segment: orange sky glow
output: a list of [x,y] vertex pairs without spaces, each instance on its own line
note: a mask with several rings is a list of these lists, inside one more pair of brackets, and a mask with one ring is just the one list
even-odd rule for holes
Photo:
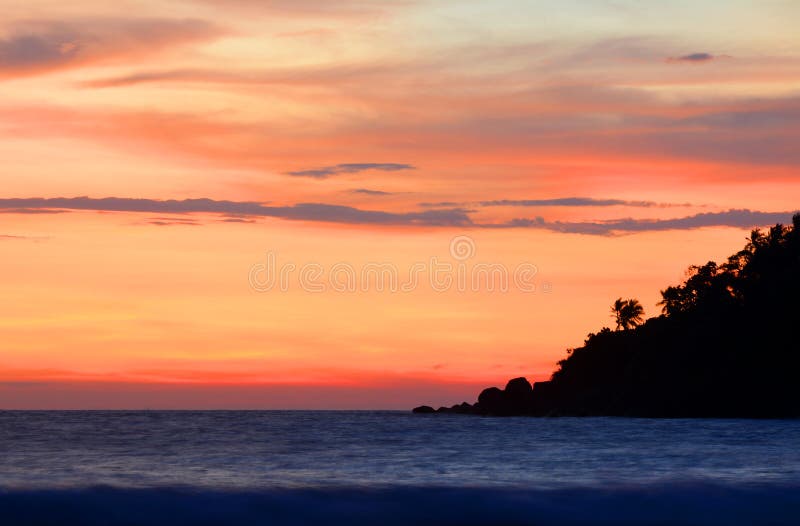
[[[659,290],[682,279],[687,266],[725,258],[740,248],[751,228],[789,221],[800,199],[800,55],[796,34],[800,5],[792,1],[657,1],[289,0],[143,0],[54,2],[0,0],[0,189],[0,408],[400,408],[474,401],[479,389],[518,376],[546,380],[567,348],[580,345],[587,333],[612,324],[608,307],[618,296],[640,298],[648,315],[658,315]],[[266,288],[267,264],[277,275],[276,283]],[[506,272],[506,287],[500,278],[477,269]]]

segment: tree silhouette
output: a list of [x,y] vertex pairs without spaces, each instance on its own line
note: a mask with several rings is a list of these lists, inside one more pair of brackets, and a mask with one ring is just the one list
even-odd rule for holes
[[582,346],[569,349],[548,382],[537,382],[525,395],[529,400],[522,405],[508,401],[499,389],[489,390],[506,403],[499,409],[481,405],[450,408],[445,411],[480,414],[598,416],[800,418],[800,339],[797,332],[800,319],[800,214],[795,214],[790,226],[779,224],[765,230],[753,230],[742,249],[719,264],[713,261],[689,267],[683,282],[662,290],[662,315],[644,321],[644,311],[638,300],[618,298],[611,307],[617,330],[606,328],[588,335]]
[[612,304],[611,308],[612,316],[615,317],[616,325],[616,330],[621,330],[623,326],[622,319],[623,312],[626,302],[620,297]]
[[605,330],[588,336],[583,346],[573,348],[559,364],[549,384],[534,403],[537,414],[642,416],[655,417],[800,417],[800,340],[797,333],[800,320],[800,214],[795,214],[789,226],[780,224],[750,232],[743,248],[719,264],[713,261],[689,267],[684,280],[661,291],[663,314],[640,323],[642,315],[637,302],[618,298],[610,310],[617,321],[617,331]]
[[644,319],[644,310],[638,299],[631,299],[625,300],[618,298],[611,307],[612,315],[615,317],[617,330],[626,330],[641,325]]

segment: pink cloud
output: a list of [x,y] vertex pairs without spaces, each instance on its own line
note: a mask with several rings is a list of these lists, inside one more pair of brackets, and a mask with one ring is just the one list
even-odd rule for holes
[[124,62],[132,58],[153,53],[171,47],[215,38],[221,34],[221,30],[210,23],[194,19],[179,20],[148,18],[124,18],[120,19],[90,19],[74,21],[28,21],[17,23],[0,40],[0,78],[5,77],[32,75],[90,64]]

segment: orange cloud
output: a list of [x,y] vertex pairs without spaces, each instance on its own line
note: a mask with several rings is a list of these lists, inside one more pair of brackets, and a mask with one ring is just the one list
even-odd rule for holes
[[0,78],[32,75],[93,64],[122,63],[172,47],[215,38],[222,34],[220,29],[205,21],[193,19],[152,19],[121,18],[117,19],[90,19],[70,21],[33,20],[16,23],[0,39]]
[[[601,115],[521,112],[511,115],[474,108],[468,113],[439,116],[432,112],[425,119],[407,123],[403,117],[388,125],[381,121],[329,122],[318,127],[292,131],[291,124],[278,122],[245,123],[196,115],[171,113],[76,110],[54,107],[0,108],[4,128],[15,135],[38,137],[57,136],[80,137],[133,150],[145,148],[153,153],[209,161],[231,168],[247,168],[281,173],[301,171],[311,163],[323,166],[349,162],[368,151],[372,161],[391,155],[419,166],[417,159],[437,158],[433,162],[457,168],[461,162],[468,166],[481,159],[507,162],[515,157],[572,162],[578,157],[597,162],[604,159],[688,161],[734,165],[799,166],[800,152],[794,147],[800,136],[800,99],[786,98],[768,102],[742,101],[737,109],[710,104],[701,109],[694,108],[691,116],[670,115],[666,106],[662,115],[619,114],[610,119]],[[388,106],[381,111],[388,114],[396,110]]]
[[384,0],[377,2],[366,0],[340,0],[336,1],[324,0],[195,0],[201,4],[206,4],[219,9],[228,9],[235,8],[250,12],[275,14],[286,16],[294,16],[307,18],[322,17],[328,18],[333,17],[338,18],[343,17],[347,18],[380,15],[393,8],[412,5],[416,2],[409,0]]

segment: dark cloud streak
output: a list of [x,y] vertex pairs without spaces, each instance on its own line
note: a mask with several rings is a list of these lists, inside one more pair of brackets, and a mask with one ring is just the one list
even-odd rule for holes
[[472,202],[456,202],[448,201],[419,203],[419,206],[427,208],[470,206],[493,207],[600,207],[621,206],[655,208],[678,207],[687,207],[692,205],[688,203],[663,203],[642,200],[602,199],[583,197],[567,197],[565,198],[513,200],[509,199],[491,200]]
[[700,63],[713,61],[723,57],[713,55],[709,53],[703,52],[698,52],[676,57],[671,57],[666,60],[669,62]]
[[382,225],[461,226],[471,225],[471,220],[463,210],[454,209],[399,213],[371,210],[364,210],[346,206],[318,203],[301,203],[289,206],[270,206],[255,202],[242,202],[206,199],[164,200],[121,198],[112,197],[106,198],[74,197],[76,198],[46,198],[0,199],[0,209],[39,209],[43,210],[58,209],[113,212],[136,212],[166,214],[181,214],[200,213],[221,214],[240,218],[251,217],[270,217],[304,221],[315,221],[350,224]]
[[392,163],[347,163],[318,168],[287,172],[287,175],[298,177],[308,177],[312,178],[323,179],[334,175],[358,173],[366,171],[377,171],[392,172],[410,170],[415,170],[414,166],[408,164]]
[[578,222],[548,221],[541,217],[531,219],[523,218],[515,219],[509,222],[495,225],[482,225],[490,228],[532,228],[564,233],[595,235],[609,235],[674,230],[691,230],[706,227],[725,227],[748,228],[791,222],[793,212],[780,212],[776,213],[755,211],[744,209],[732,209],[724,212],[703,213],[679,218],[667,219],[637,219],[627,218],[608,221],[588,222]]
[[394,195],[394,192],[389,192],[377,190],[368,189],[364,188],[350,189],[350,193],[354,194],[358,194],[372,196],[385,196]]
[[[248,222],[260,217],[270,217],[292,220],[364,225],[481,228],[493,229],[530,228],[562,233],[594,235],[609,235],[672,230],[690,230],[699,228],[723,226],[741,228],[748,228],[791,222],[793,212],[768,212],[734,209],[718,212],[703,213],[671,219],[640,219],[626,218],[603,221],[572,222],[564,221],[549,221],[541,217],[515,219],[502,223],[475,223],[470,216],[470,211],[462,208],[433,209],[420,212],[392,212],[360,209],[346,206],[318,203],[302,203],[289,206],[270,206],[255,202],[220,201],[208,199],[164,200],[120,198],[101,198],[77,197],[73,198],[52,198],[0,199],[0,210],[58,209],[91,211],[172,214],[186,214],[203,213],[224,215],[223,221]],[[163,226],[170,224],[191,224],[195,220],[154,217],[148,223]]]

